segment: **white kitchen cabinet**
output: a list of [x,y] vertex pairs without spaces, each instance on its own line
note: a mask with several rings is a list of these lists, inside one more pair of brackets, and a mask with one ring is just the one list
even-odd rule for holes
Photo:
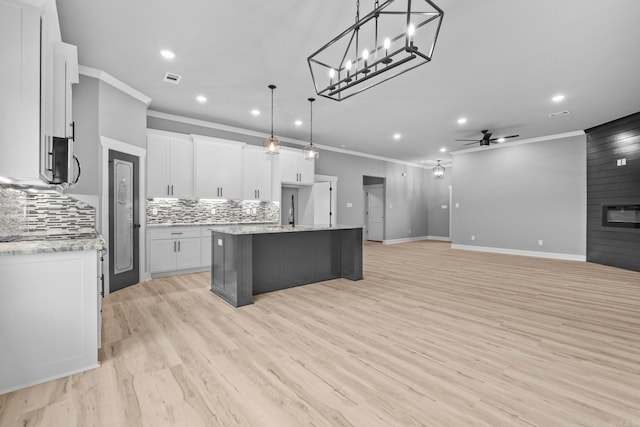
[[201,230],[201,267],[211,268],[211,258],[212,250],[211,246],[212,238],[211,232],[208,227],[203,227]]
[[74,122],[72,116],[72,85],[80,82],[79,81],[77,54],[77,47],[66,43],[56,43],[53,47],[53,62],[54,68],[53,72],[54,76],[53,87],[53,135],[58,137],[75,138]]
[[197,198],[242,199],[243,194],[242,179],[243,144],[238,142],[198,136],[194,136],[195,166],[195,193]]
[[254,200],[271,201],[272,156],[264,153],[264,151],[261,147],[245,146],[243,153],[243,199],[248,200]]
[[13,0],[0,0],[0,55],[2,62],[0,69],[0,115],[2,122],[0,129],[0,176],[39,180],[40,78],[40,23],[41,9],[32,5]]
[[199,227],[169,227],[165,228],[155,228],[150,231],[149,236],[149,262],[151,274],[200,268],[202,264],[201,259],[201,240]]
[[312,185],[314,181],[315,163],[316,162],[304,159],[302,150],[281,148],[279,156],[279,175],[281,183],[287,183],[301,185]]
[[15,390],[98,367],[99,306],[97,250],[50,253],[0,256],[0,365],[0,395]]
[[165,197],[189,199],[193,197],[193,144],[189,137],[170,136],[155,134],[148,134],[147,139],[147,197]]

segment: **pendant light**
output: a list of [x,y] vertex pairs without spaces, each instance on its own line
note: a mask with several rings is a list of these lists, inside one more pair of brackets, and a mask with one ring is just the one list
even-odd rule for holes
[[433,173],[434,179],[442,179],[444,178],[445,168],[440,164],[440,160],[437,160],[437,164],[433,169]]
[[304,159],[312,161],[318,159],[319,155],[319,150],[313,145],[312,138],[312,125],[313,117],[312,108],[312,104],[315,100],[315,98],[307,98],[310,103],[310,143],[304,150]]
[[264,148],[266,154],[274,155],[279,154],[280,145],[280,141],[274,137],[273,128],[273,92],[276,86],[272,84],[267,87],[271,90],[271,134],[269,138],[265,139],[263,144]]

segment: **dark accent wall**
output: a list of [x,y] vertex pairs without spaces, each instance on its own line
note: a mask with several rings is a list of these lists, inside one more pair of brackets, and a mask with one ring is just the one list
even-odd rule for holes
[[[636,271],[640,271],[640,229],[609,227],[602,227],[602,206],[612,204],[640,204],[640,112],[632,115],[586,130],[587,138],[587,261]],[[626,166],[618,166],[617,161],[626,158]]]

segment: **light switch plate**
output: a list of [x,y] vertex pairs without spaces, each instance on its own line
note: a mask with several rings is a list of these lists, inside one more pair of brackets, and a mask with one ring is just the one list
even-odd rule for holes
[[154,215],[154,216],[158,214],[158,212],[157,208],[153,208],[152,211],[152,215]]
[[217,245],[219,246],[223,246],[223,239],[217,239]]

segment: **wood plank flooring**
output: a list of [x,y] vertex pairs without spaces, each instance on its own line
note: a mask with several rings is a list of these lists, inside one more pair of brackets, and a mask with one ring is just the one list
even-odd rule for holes
[[209,273],[204,273],[151,280],[109,295],[104,301],[103,346],[98,369],[0,396],[0,426],[303,426],[559,426],[640,427],[640,273],[592,264],[453,250],[443,242],[416,242],[398,245],[365,244],[364,280],[356,282],[340,279],[257,296],[254,304],[237,310],[209,292]]

